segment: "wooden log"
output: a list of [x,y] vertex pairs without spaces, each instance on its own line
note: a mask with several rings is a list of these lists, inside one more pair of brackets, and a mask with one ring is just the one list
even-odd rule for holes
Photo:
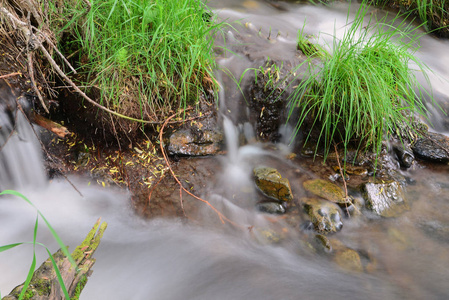
[[70,134],[69,130],[65,127],[57,123],[43,117],[35,113],[33,113],[33,119],[34,123],[56,134],[58,137],[63,138],[68,134]]
[[[72,265],[67,257],[59,250],[52,256],[57,264],[71,300],[79,299],[80,294],[87,282],[87,277],[91,275],[95,260],[92,256],[97,248],[104,232],[107,226],[105,222],[101,223],[99,218],[96,223],[83,242],[73,251],[72,256],[77,265]],[[57,278],[57,276],[49,257],[35,272],[29,286],[26,291],[24,299],[37,300],[58,300],[65,299],[64,294]],[[1,299],[3,300],[17,300],[23,288],[23,283],[12,290],[10,294]]]

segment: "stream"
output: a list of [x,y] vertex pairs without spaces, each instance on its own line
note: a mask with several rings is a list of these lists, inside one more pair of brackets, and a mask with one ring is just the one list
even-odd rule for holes
[[[284,158],[291,150],[288,143],[292,129],[287,126],[282,129],[283,138],[276,144],[249,143],[239,147],[239,133],[243,132],[249,141],[254,135],[252,127],[247,121],[245,108],[241,108],[242,96],[236,90],[235,82],[221,71],[222,90],[220,94],[220,107],[228,148],[226,154],[212,159],[219,162],[221,171],[203,196],[230,221],[222,224],[216,213],[204,204],[191,221],[162,218],[143,220],[136,216],[129,204],[129,194],[123,190],[90,186],[86,178],[69,177],[83,197],[64,178],[41,182],[44,171],[39,144],[27,122],[19,117],[17,121],[19,134],[13,136],[0,153],[0,189],[16,189],[29,198],[47,218],[66,244],[73,247],[79,244],[99,217],[109,224],[97,252],[93,273],[81,295],[81,299],[327,299],[448,299],[449,293],[449,170],[447,165],[418,166],[399,172],[412,183],[404,190],[412,208],[397,218],[378,218],[368,215],[343,219],[344,229],[329,237],[362,254],[364,271],[356,272],[343,269],[325,254],[310,249],[306,242],[308,233],[298,229],[305,219],[290,221],[286,218],[271,217],[254,209],[258,194],[252,178],[252,168],[262,165],[274,167],[289,179],[295,197],[303,198],[302,177],[317,177],[299,161]],[[339,37],[344,33],[348,9],[348,3],[337,3],[327,7],[304,4],[264,1],[209,1],[222,19],[233,25],[236,30],[225,32],[226,44],[232,51],[218,56],[219,65],[238,78],[247,67],[259,67],[267,58],[295,62],[296,31],[304,26],[304,33],[322,36],[330,42],[332,33]],[[36,211],[17,197],[0,198],[0,245],[32,240]],[[443,106],[449,101],[449,41],[424,35],[420,40],[420,48],[416,55],[433,71],[429,76],[436,99]],[[31,244],[0,253],[0,290],[2,296],[24,281],[33,255]],[[449,131],[447,117],[435,110],[431,110],[432,130],[441,133]],[[47,245],[52,253],[58,248],[42,221],[38,233],[38,241]],[[0,145],[5,142],[10,116],[0,115]],[[264,232],[282,232],[285,237],[282,243],[269,243]],[[37,248],[38,265],[48,257],[43,248]],[[372,9],[372,14],[384,14],[379,10]],[[349,20],[357,7],[353,4]]]

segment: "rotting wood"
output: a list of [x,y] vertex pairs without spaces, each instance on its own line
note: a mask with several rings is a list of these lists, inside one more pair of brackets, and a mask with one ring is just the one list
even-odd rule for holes
[[[82,243],[73,251],[72,256],[77,266],[72,265],[67,257],[63,255],[62,251],[58,250],[53,256],[57,264],[68,292],[70,299],[78,299],[81,292],[87,282],[87,278],[92,273],[91,269],[96,261],[92,256],[99,245],[100,241],[107,226],[106,222],[101,223],[101,219],[98,219],[96,223]],[[34,272],[30,285],[25,293],[26,299],[35,300],[59,300],[64,299],[64,294],[57,279],[57,275],[49,258]],[[9,295],[5,296],[2,300],[17,300],[23,288],[23,283],[15,288]]]
[[70,134],[70,131],[65,127],[42,116],[38,114],[34,113],[33,114],[32,121],[36,124],[52,132],[61,138],[65,138],[66,135]]

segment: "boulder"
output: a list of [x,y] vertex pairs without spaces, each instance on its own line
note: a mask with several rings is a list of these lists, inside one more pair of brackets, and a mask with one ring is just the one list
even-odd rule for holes
[[390,180],[386,181],[382,180],[376,180],[373,182],[369,182],[362,185],[362,193],[366,203],[366,207],[377,215],[384,217],[396,217],[405,211],[409,210],[409,206],[402,189],[400,185],[397,181]]
[[263,167],[258,167],[253,170],[256,185],[260,190],[264,194],[269,197],[281,201],[292,201],[293,197],[291,189],[290,184],[287,178],[283,178],[280,174],[275,168]]
[[416,156],[424,160],[435,162],[445,163],[449,163],[449,138],[442,134],[434,133],[428,133],[424,136],[420,138],[412,145],[412,149]]

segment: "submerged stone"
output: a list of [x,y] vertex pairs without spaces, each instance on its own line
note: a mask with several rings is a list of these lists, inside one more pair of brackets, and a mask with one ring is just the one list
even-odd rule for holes
[[275,230],[268,228],[264,228],[256,227],[252,229],[252,232],[256,240],[257,241],[262,244],[276,244],[281,242],[284,238],[284,236],[280,233],[275,231]]
[[264,202],[262,203],[258,203],[256,206],[257,209],[262,212],[273,214],[283,214],[287,211],[286,210],[283,204],[275,202]]
[[424,136],[418,139],[412,146],[413,151],[417,157],[422,158],[420,159],[436,162],[446,163],[449,162],[449,138],[442,134],[429,132]]
[[378,215],[384,217],[396,217],[405,211],[409,210],[409,206],[402,189],[400,185],[397,181],[389,180],[391,181],[377,180],[378,181],[365,183],[362,188],[363,196],[366,202],[366,207]]
[[282,178],[280,174],[276,169],[267,167],[258,167],[253,170],[256,186],[267,196],[276,199],[280,201],[292,201],[293,197],[291,189],[290,184],[287,178]]
[[308,180],[303,183],[304,188],[315,195],[335,203],[348,203],[348,198],[347,200],[343,190],[337,185],[325,180],[319,179],[315,179],[313,180]]
[[339,266],[344,269],[348,271],[363,272],[363,267],[360,256],[359,255],[356,250],[351,249],[347,248],[344,250],[338,251],[335,255],[333,261]]
[[223,141],[223,135],[220,131],[216,130],[205,130],[185,129],[183,130],[179,130],[173,133],[170,137],[169,141],[168,152],[172,155],[202,156],[208,155],[212,155],[216,154],[221,150]]
[[328,201],[315,198],[303,198],[302,201],[304,204],[304,209],[308,214],[314,226],[314,228],[318,233],[325,234],[339,231],[343,226],[340,209],[336,204]]

